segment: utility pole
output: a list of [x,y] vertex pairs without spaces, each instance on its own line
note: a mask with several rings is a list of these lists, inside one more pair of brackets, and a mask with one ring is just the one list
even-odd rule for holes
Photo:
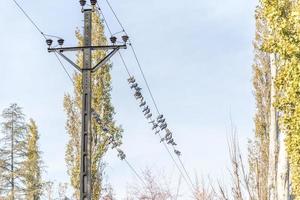
[[[115,45],[117,38],[113,36],[110,39],[113,45],[92,46],[92,15],[96,8],[97,0],[91,0],[91,8],[85,8],[86,0],[79,0],[82,7],[82,12],[84,15],[84,45],[79,47],[62,47],[64,40],[59,38],[58,43],[61,47],[59,48],[51,48],[52,42],[54,42],[50,39],[47,39],[47,44],[49,45],[48,52],[53,52],[58,54],[61,56],[79,71],[82,75],[82,117],[81,148],[80,180],[80,200],[91,200],[92,196],[91,164],[92,152],[91,153],[92,136],[91,129],[92,131],[91,117],[92,107],[91,109],[92,89],[91,85],[92,79],[92,74],[104,65],[118,50],[127,48],[126,43],[128,39],[128,36],[124,36],[122,37],[124,44],[122,45]],[[83,51],[83,66],[82,68],[76,64],[62,53],[69,51]],[[92,67],[92,50],[111,50],[99,63]]]

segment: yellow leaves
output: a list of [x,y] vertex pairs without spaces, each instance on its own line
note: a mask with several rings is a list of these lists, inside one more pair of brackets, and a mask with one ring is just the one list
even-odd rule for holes
[[[102,122],[109,127],[109,133],[104,132],[102,127],[93,120],[92,125],[93,142],[92,151],[92,164],[93,188],[93,200],[99,199],[99,197],[101,190],[102,161],[101,159],[108,149],[108,143],[102,141],[105,141],[105,137],[112,136],[120,143],[122,130],[116,125],[113,119],[114,113],[114,109],[110,102],[111,80],[110,72],[111,66],[110,64],[106,64],[99,70],[92,75],[92,89],[93,93],[92,98],[92,107],[96,112],[100,114]],[[67,117],[66,129],[69,135],[69,140],[65,154],[65,158],[67,165],[72,187],[73,187],[77,198],[79,194],[80,153],[81,117],[82,80],[81,75],[76,72],[73,77],[75,83],[74,88],[74,94],[72,95],[66,94],[64,100],[64,107]],[[104,33],[104,27],[97,13],[93,13],[92,24],[93,27],[92,32],[92,45],[103,45],[107,43]],[[98,63],[100,59],[106,56],[107,51],[100,50],[93,52],[92,56],[93,64]],[[79,30],[77,30],[76,35],[79,45],[83,45],[83,37]],[[83,63],[82,53],[78,53],[77,58],[77,64],[82,67]]]
[[264,51],[278,54],[280,60],[278,74],[276,78],[277,97],[275,105],[279,111],[280,115],[280,124],[281,130],[287,135],[286,140],[286,145],[290,161],[292,174],[292,181],[293,191],[296,198],[298,200],[300,199],[300,61],[299,57],[300,53],[300,5],[299,1],[281,0],[261,0],[262,16],[265,18],[268,30],[268,36],[264,37],[263,46]]

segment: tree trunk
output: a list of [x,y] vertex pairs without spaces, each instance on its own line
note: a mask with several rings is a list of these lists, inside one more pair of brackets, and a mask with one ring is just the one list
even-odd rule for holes
[[289,200],[289,166],[287,154],[285,146],[285,134],[281,133],[279,135],[279,147],[278,162],[277,181],[277,189],[278,199],[281,200]]
[[277,168],[277,157],[278,135],[278,129],[277,118],[277,114],[276,110],[274,106],[276,91],[275,84],[275,80],[277,71],[276,62],[276,55],[273,53],[270,54],[271,80],[271,93],[270,124],[270,131],[269,140],[270,138],[269,147],[269,175],[268,179],[269,197],[270,200],[277,200],[277,186],[276,182]]

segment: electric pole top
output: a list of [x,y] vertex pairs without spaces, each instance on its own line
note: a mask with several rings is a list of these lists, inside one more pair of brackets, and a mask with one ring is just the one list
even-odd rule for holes
[[[81,153],[80,176],[80,200],[92,200],[92,190],[91,169],[91,160],[92,156],[91,147],[92,142],[91,141],[92,135],[91,112],[92,112],[91,103],[92,96],[91,77],[92,73],[96,71],[100,68],[107,63],[107,62],[115,53],[121,49],[126,49],[127,47],[126,43],[129,39],[127,35],[122,36],[122,40],[124,44],[120,45],[116,45],[117,39],[115,36],[111,36],[110,40],[112,44],[110,45],[104,45],[92,46],[92,13],[96,10],[97,0],[90,0],[91,8],[85,8],[86,4],[86,0],[79,0],[82,10],[81,10],[84,15],[84,39],[83,46],[73,47],[63,47],[64,41],[61,37],[57,41],[60,47],[56,48],[52,48],[53,40],[51,39],[47,39],[46,42],[49,47],[47,52],[53,52],[59,55],[67,61],[79,71],[82,75],[82,117],[81,148]],[[65,55],[64,52],[69,52],[71,51],[75,52],[82,51],[83,53],[83,66],[81,67],[79,66]],[[92,50],[112,50],[94,66],[92,66]]]

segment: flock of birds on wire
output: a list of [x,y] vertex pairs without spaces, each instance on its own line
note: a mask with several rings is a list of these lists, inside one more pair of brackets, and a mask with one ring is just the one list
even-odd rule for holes
[[[174,147],[177,146],[177,145],[173,137],[173,133],[168,129],[168,125],[166,121],[166,120],[162,114],[159,114],[157,118],[153,120],[153,115],[150,108],[147,104],[142,94],[142,89],[136,81],[135,77],[131,75],[128,79],[128,84],[129,82],[130,88],[134,91],[134,95],[135,99],[139,101],[139,108],[140,106],[145,117],[152,126],[152,129],[156,135],[164,131],[165,133],[164,137],[161,137],[160,143],[164,142],[169,145],[173,146],[174,150],[174,152],[177,156],[181,156],[181,152]],[[92,115],[95,119],[98,124],[101,125],[104,132],[109,132],[109,130],[101,121],[100,115],[94,111],[92,111]],[[119,158],[123,161],[126,157],[125,153],[121,150],[117,148]],[[115,45],[117,41],[117,37],[113,36],[109,38],[111,39],[110,40],[113,45]],[[62,46],[64,43],[64,39],[57,37],[58,39],[57,41],[59,46]],[[49,47],[53,44],[53,40],[48,38],[47,37],[46,42]],[[110,138],[110,143],[112,144],[112,148],[116,148],[117,144],[115,143],[113,138]],[[128,43],[127,42],[129,38],[126,34],[122,38],[122,39],[124,43]],[[84,5],[86,1],[80,1],[82,6],[83,5]],[[97,1],[91,1],[92,5],[97,3]],[[53,37],[55,36],[50,35]]]
[[[137,101],[139,101],[139,108],[140,106],[145,117],[149,122],[152,126],[152,130],[153,130],[155,134],[158,134],[165,130],[165,134],[164,137],[162,137],[160,142],[165,142],[169,145],[172,145],[173,147],[177,146],[177,145],[173,137],[173,133],[168,129],[168,125],[163,115],[161,114],[155,119],[153,119],[153,115],[150,108],[144,98],[142,94],[142,89],[136,81],[135,77],[131,76],[128,80],[130,87],[134,92],[134,96]],[[177,150],[174,147],[174,153],[179,156],[181,155],[181,152]]]
[[[143,72],[134,49],[124,28],[117,16],[115,12],[107,0],[106,1],[109,6],[122,29],[125,34],[121,38],[126,45],[128,40],[131,47],[142,74],[145,81],[153,102],[157,110],[158,115],[155,119],[142,94],[142,89],[136,81],[135,77],[130,74],[124,61],[121,54],[119,53],[125,67],[129,75],[128,82],[132,91],[134,91],[134,96],[137,101],[139,101],[139,106],[142,110],[145,117],[152,126],[152,130],[154,131],[155,135],[159,135],[161,144],[162,142],[172,159],[179,171],[181,175],[189,186],[189,180],[192,187],[193,185],[191,179],[180,157],[182,153],[176,149],[177,144],[173,138],[173,133],[169,129],[166,120],[163,115],[159,112],[154,99],[152,95],[146,79]],[[57,46],[64,46],[64,40],[60,37],[45,34],[26,12],[18,3],[16,0],[13,0],[17,6],[25,16],[35,27],[40,34],[44,37],[49,48],[52,46],[53,42],[52,38],[57,38]],[[126,159],[126,155],[119,147],[120,145],[114,137],[113,135],[108,136],[108,141],[112,149],[116,149],[118,153],[118,157],[122,160],[125,160],[128,165],[140,179],[143,183],[142,179],[137,172],[130,164]],[[96,111],[92,109],[91,114],[94,119],[95,119],[96,123],[100,125],[102,129],[105,133],[109,133],[110,129],[101,119],[101,117]],[[180,163],[185,173],[188,178],[187,180],[179,167],[170,153],[167,145],[169,145],[173,148],[174,152],[178,157]],[[72,78],[61,61],[55,53],[58,60],[72,82],[74,83]],[[94,9],[97,3],[99,9],[95,9],[97,10],[100,16],[100,8],[96,0],[90,0],[91,5]],[[116,37],[111,33],[110,41],[114,45],[118,42]],[[87,1],[85,0],[79,0],[83,10]],[[108,25],[102,12],[105,24]],[[162,132],[165,134],[162,137]],[[109,31],[111,32],[109,28],[108,26]]]
[[[181,152],[175,148],[177,145],[173,137],[173,133],[168,129],[168,125],[164,116],[161,114],[155,119],[153,119],[153,115],[150,108],[144,98],[142,93],[142,89],[136,81],[136,79],[132,75],[128,80],[130,87],[134,92],[134,96],[137,101],[139,101],[139,106],[142,110],[143,113],[145,117],[152,126],[152,129],[156,135],[164,131],[165,133],[164,137],[161,137],[161,141],[159,142],[166,142],[166,144],[171,145],[174,147],[174,153],[178,156],[180,156]],[[118,149],[118,145],[115,141],[115,140],[112,136],[110,137],[109,138],[109,143],[112,144],[112,148],[117,148],[119,158],[122,160],[126,159],[126,155],[119,147]],[[92,115],[97,123],[101,126],[103,131],[107,133],[108,131],[109,133],[109,128],[104,124],[103,124],[100,116],[96,111],[92,110]]]

